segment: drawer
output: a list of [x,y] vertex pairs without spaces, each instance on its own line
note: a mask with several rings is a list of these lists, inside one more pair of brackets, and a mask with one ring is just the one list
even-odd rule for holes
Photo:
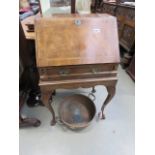
[[51,67],[47,67],[39,68],[40,80],[45,81],[56,80],[60,80],[77,79],[89,78],[106,77],[111,77],[116,76],[117,71],[117,64],[103,64],[101,65],[81,65],[69,66]]

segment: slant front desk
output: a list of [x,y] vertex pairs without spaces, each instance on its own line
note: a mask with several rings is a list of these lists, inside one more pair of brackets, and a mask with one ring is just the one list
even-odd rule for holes
[[78,15],[75,14],[73,15],[55,15],[51,17],[38,18],[35,22],[36,42],[36,57],[37,65],[39,72],[40,76],[40,80],[39,85],[41,89],[43,101],[45,105],[50,111],[52,114],[52,126],[56,123],[54,111],[49,101],[52,99],[51,94],[52,91],[59,88],[76,88],[83,87],[81,88],[93,87],[97,85],[104,85],[107,89],[108,95],[102,106],[100,116],[103,120],[104,116],[103,112],[105,107],[113,97],[115,93],[115,88],[117,81],[117,70],[120,59],[119,55],[118,36],[116,18],[112,16],[105,14]]

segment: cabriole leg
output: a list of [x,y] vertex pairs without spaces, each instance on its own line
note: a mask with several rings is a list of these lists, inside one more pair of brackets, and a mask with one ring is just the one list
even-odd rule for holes
[[100,117],[98,118],[105,119],[104,110],[107,104],[111,101],[115,94],[116,86],[115,85],[113,86],[106,86],[106,87],[108,94],[106,99],[103,104],[101,108],[101,111],[98,116]]
[[52,126],[56,124],[55,113],[51,104],[52,100],[51,92],[53,91],[45,90],[41,88],[41,93],[43,104],[48,108],[52,115],[51,126],[52,124]]

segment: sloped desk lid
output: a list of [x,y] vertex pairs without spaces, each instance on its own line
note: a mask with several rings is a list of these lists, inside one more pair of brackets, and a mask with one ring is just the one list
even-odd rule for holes
[[55,15],[51,17],[47,17],[36,19],[35,23],[36,41],[36,54],[37,66],[40,67],[54,66],[73,65],[92,64],[115,63],[119,63],[119,49],[118,38],[117,25],[116,18],[112,16],[105,14],[78,15]]

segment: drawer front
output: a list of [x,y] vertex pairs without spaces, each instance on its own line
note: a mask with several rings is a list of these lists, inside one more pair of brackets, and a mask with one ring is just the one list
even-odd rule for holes
[[44,81],[57,80],[77,79],[89,78],[104,77],[111,77],[116,76],[117,64],[106,64],[102,65],[88,65],[70,66],[57,67],[39,68],[40,80]]

